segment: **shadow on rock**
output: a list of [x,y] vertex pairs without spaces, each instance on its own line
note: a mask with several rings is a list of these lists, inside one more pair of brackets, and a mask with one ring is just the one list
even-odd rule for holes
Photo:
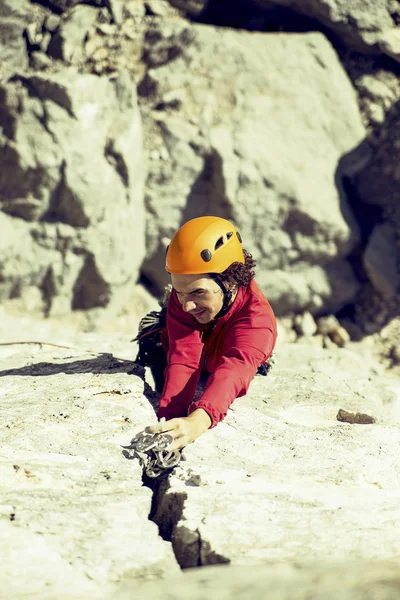
[[109,374],[124,373],[137,376],[142,380],[144,385],[143,394],[150,404],[156,414],[157,414],[159,402],[159,394],[146,382],[145,375],[145,369],[140,365],[132,361],[117,358],[109,353],[102,353],[95,357],[85,360],[77,360],[70,362],[57,363],[51,362],[42,362],[17,368],[0,371],[0,377],[11,376],[30,376],[34,377],[47,376],[62,374],[73,375],[86,373],[101,374]]
[[221,157],[215,149],[203,150],[204,167],[193,184],[187,198],[187,202],[182,214],[180,225],[181,226],[188,220],[207,214],[212,214],[230,220],[234,220],[234,214],[227,193],[223,171],[223,162]]
[[108,353],[103,353],[94,358],[83,360],[76,360],[72,362],[55,363],[53,362],[42,362],[17,368],[0,371],[0,376],[46,376],[55,375],[63,373],[72,375],[86,373],[102,374],[111,373],[124,373],[138,375],[142,380],[144,377],[143,372],[143,368],[132,361],[119,359]]
[[343,200],[341,208],[344,216],[349,219],[349,209],[357,222],[360,232],[360,242],[348,258],[360,283],[360,290],[353,304],[347,307],[337,316],[350,317],[359,326],[360,335],[375,333],[400,314],[400,302],[399,297],[400,283],[400,210],[398,205],[400,170],[398,163],[398,141],[400,130],[400,102],[396,102],[386,114],[384,122],[374,128],[358,147],[342,157],[338,165],[336,175],[336,184]]

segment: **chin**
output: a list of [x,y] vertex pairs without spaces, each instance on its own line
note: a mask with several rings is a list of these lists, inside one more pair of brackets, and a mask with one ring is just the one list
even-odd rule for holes
[[197,316],[198,315],[193,315],[196,319],[198,321],[204,324],[209,322],[213,319],[208,311],[205,311],[205,312]]

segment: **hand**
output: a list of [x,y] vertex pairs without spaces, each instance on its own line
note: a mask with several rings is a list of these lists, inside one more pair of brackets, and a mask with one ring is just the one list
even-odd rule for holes
[[171,450],[178,450],[183,448],[193,442],[209,428],[212,422],[207,412],[200,408],[195,410],[187,417],[176,418],[146,427],[145,433],[167,433],[173,437],[173,441],[168,449]]

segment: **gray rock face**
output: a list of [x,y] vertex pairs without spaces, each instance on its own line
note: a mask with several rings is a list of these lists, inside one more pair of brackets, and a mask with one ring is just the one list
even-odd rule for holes
[[312,311],[336,308],[354,296],[358,285],[345,256],[358,240],[357,227],[346,205],[346,198],[341,186],[342,172],[335,172],[341,155],[359,144],[364,134],[354,91],[329,43],[320,34],[298,35],[267,35],[199,26],[184,27],[168,23],[148,31],[145,59],[150,67],[140,89],[144,103],[146,137],[150,156],[149,175],[146,193],[148,257],[144,266],[145,273],[160,286],[164,284],[163,267],[165,252],[164,243],[185,220],[203,214],[218,214],[234,220],[241,230],[245,246],[259,258],[259,282],[271,299],[278,314],[297,309]]
[[[1,381],[2,424],[1,433],[0,490],[1,495],[0,550],[2,561],[0,580],[1,594],[11,600],[23,598],[63,599],[78,598],[108,598],[114,589],[125,580],[132,584],[169,574],[180,574],[170,545],[159,537],[157,527],[147,519],[151,504],[151,491],[142,486],[140,465],[123,457],[121,445],[129,444],[133,430],[142,428],[155,417],[151,406],[143,394],[143,382],[137,375],[125,373],[134,367],[134,363],[115,360],[111,354],[96,355],[82,350],[35,345],[0,347],[2,364]],[[97,351],[107,343],[98,339],[91,342]],[[86,345],[82,336],[75,342],[81,347]]]
[[[268,600],[307,600],[314,598],[329,600],[337,600],[338,596],[343,600],[395,600],[399,594],[398,565],[396,561],[383,561],[377,562],[357,560],[353,562],[338,562],[318,563],[311,566],[295,565],[273,565],[265,564],[254,566],[218,566],[189,570],[178,580],[168,579],[161,590],[159,585],[152,583],[145,584],[140,590],[142,597],[148,597],[157,600],[202,600],[206,597],[222,600],[252,600],[256,598],[264,598]],[[133,600],[137,596],[126,586],[114,595],[112,600]]]
[[[212,598],[259,598],[260,586],[264,586],[266,597],[305,600],[319,591],[321,597],[364,600],[367,591],[372,600],[396,600],[398,593],[398,568],[389,560],[399,558],[399,503],[400,379],[387,374],[357,348],[324,350],[309,344],[279,346],[277,364],[267,377],[256,377],[247,396],[234,402],[226,420],[184,450],[186,459],[160,487],[152,505],[162,534],[173,542],[163,541],[155,524],[148,519],[152,500],[150,490],[142,485],[139,463],[125,458],[121,449],[139,431],[156,419],[149,396],[130,358],[133,352],[126,336],[77,335],[53,323],[11,318],[2,311],[0,323],[1,395],[2,414],[0,472],[0,514],[1,592],[7,600],[34,599],[127,600],[131,598],[203,598],[207,590]],[[374,425],[352,425],[335,420],[339,408],[367,413],[377,418]],[[232,566],[199,569],[182,576],[176,558],[182,566],[206,566],[230,562]]]
[[79,74],[71,70],[53,75],[32,75],[20,78],[0,89],[0,103],[4,124],[1,136],[0,161],[4,167],[0,174],[0,210],[2,255],[0,261],[0,300],[19,295],[25,286],[34,285],[41,289],[49,312],[65,312],[73,308],[90,308],[94,306],[108,306],[118,290],[122,302],[124,294],[135,281],[144,252],[143,227],[143,166],[141,140],[141,126],[134,85],[124,73],[111,79]]
[[[400,96],[399,82],[388,61],[376,67],[374,54],[350,68],[353,58],[341,56],[357,89],[365,126],[382,128],[372,160],[357,146],[365,135],[354,92],[334,51],[321,35],[257,33],[194,25],[178,17],[183,13],[195,17],[207,6],[205,0],[172,0],[170,7],[155,2],[52,0],[45,5],[0,1],[0,29],[4,27],[0,81],[21,73],[0,89],[1,131],[0,158],[5,168],[0,178],[1,231],[13,230],[14,236],[3,235],[0,244],[7,264],[0,266],[0,301],[18,296],[35,287],[43,295],[38,304],[49,314],[62,314],[73,308],[89,309],[127,301],[125,291],[136,278],[144,252],[142,207],[130,205],[126,215],[123,196],[139,197],[145,161],[150,165],[146,196],[147,257],[143,273],[160,288],[167,282],[164,265],[165,244],[183,220],[208,212],[230,218],[240,227],[247,247],[258,257],[258,280],[279,315],[308,311],[312,314],[333,312],[358,298],[360,285],[347,258],[359,241],[357,228],[342,187],[342,178],[350,172],[358,200],[388,207],[383,217],[398,231],[395,197],[397,193],[396,132],[395,104]],[[255,11],[255,22],[262,14],[305,15],[332,29],[348,48],[379,54],[396,41],[399,8],[388,1],[366,3],[323,0],[258,0],[251,4],[237,0],[231,7]],[[116,123],[118,139],[135,137],[138,115],[128,97],[139,80],[145,128],[146,157],[135,140],[121,153],[111,131]],[[77,120],[67,107],[92,94],[100,108],[91,125],[82,112]],[[122,97],[115,93],[116,73],[127,68],[131,81],[123,74]],[[100,76],[70,75],[69,64],[86,73],[93,72]],[[104,210],[106,196],[114,199],[113,209]],[[340,159],[350,151],[352,166]],[[136,235],[130,235],[133,212]]]
[[398,4],[389,0],[261,0],[256,0],[255,4],[264,7],[274,5],[288,7],[308,16],[314,17],[340,37],[346,45],[363,52],[370,53],[384,53],[400,61],[400,34],[397,26],[400,13]]
[[49,48],[49,54],[57,58],[62,59],[67,63],[75,63],[82,59],[83,49],[83,43],[87,35],[89,30],[95,24],[98,14],[98,10],[93,7],[84,5],[80,5],[71,10],[61,24],[57,32],[52,39]]
[[26,26],[29,21],[29,4],[28,0],[19,0],[17,3],[12,0],[0,0],[0,53],[1,57],[0,72],[0,81],[5,80],[16,71],[22,71],[26,69],[28,65],[28,55],[26,49],[26,43],[23,37],[23,33]]
[[[390,112],[400,100],[400,82],[396,72],[389,69],[377,68],[372,64],[365,74],[359,71],[354,74],[353,81],[359,95],[359,99],[365,123],[369,125],[369,129],[374,128],[380,130],[390,125],[385,123],[388,117],[390,122]],[[379,145],[381,141],[378,136],[377,143]],[[353,61],[353,65],[356,66],[357,61]]]
[[[189,567],[219,563],[246,564],[276,562],[314,564],[319,561],[398,559],[400,550],[399,509],[400,487],[398,445],[400,441],[400,379],[376,375],[376,369],[365,357],[344,349],[323,350],[304,344],[277,347],[278,364],[266,378],[256,377],[247,396],[234,402],[224,422],[208,432],[185,450],[186,459],[170,478],[169,487],[160,490],[156,521],[172,541],[179,564]],[[374,425],[352,425],[337,421],[336,416],[340,408],[353,412],[365,413],[376,418]]]

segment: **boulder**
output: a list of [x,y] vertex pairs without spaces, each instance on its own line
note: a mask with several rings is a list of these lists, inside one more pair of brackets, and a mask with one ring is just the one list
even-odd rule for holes
[[296,315],[294,322],[294,327],[299,336],[312,337],[317,331],[317,325],[313,317],[310,313],[306,312],[301,315]]
[[324,346],[329,347],[333,343],[340,347],[344,346],[350,341],[351,337],[348,331],[341,325],[337,318],[333,315],[329,315],[319,319],[317,325],[317,329],[318,333],[322,336]]
[[234,220],[241,231],[245,246],[258,260],[257,280],[272,301],[278,314],[306,310],[311,312],[335,310],[354,297],[359,284],[346,257],[358,241],[358,230],[341,183],[345,171],[337,168],[341,156],[358,145],[365,135],[354,90],[329,42],[319,33],[305,35],[265,34],[167,22],[154,25],[147,31],[144,58],[150,68],[139,87],[150,161],[146,193],[148,255],[143,268],[147,277],[161,288],[167,281],[164,269],[165,246],[173,233],[187,219],[204,214],[216,214]]
[[70,70],[50,75],[35,74],[18,78],[0,89],[0,108],[4,121],[0,150],[0,161],[5,168],[0,172],[0,219],[2,223],[0,270],[0,301],[20,295],[25,287],[33,285],[41,289],[48,312],[63,313],[75,309],[109,305],[113,301],[123,302],[125,293],[130,292],[137,278],[138,270],[144,254],[143,195],[144,170],[141,143],[141,124],[137,106],[135,88],[128,75],[123,72],[112,78],[100,78]]
[[47,52],[52,56],[70,64],[79,63],[83,57],[83,46],[89,30],[93,27],[96,22],[98,14],[98,10],[94,7],[83,5],[78,5],[67,13],[66,18],[62,20],[55,35],[53,36]]
[[[353,82],[358,92],[360,104],[365,123],[369,129],[373,129],[378,132],[386,127],[385,120],[390,117],[391,111],[400,100],[400,82],[395,70],[391,70],[388,68],[378,68],[372,61],[364,73],[359,67],[359,61],[353,58],[353,61],[346,60],[345,65],[352,77]],[[378,133],[375,143],[378,145],[382,142],[381,137]]]

